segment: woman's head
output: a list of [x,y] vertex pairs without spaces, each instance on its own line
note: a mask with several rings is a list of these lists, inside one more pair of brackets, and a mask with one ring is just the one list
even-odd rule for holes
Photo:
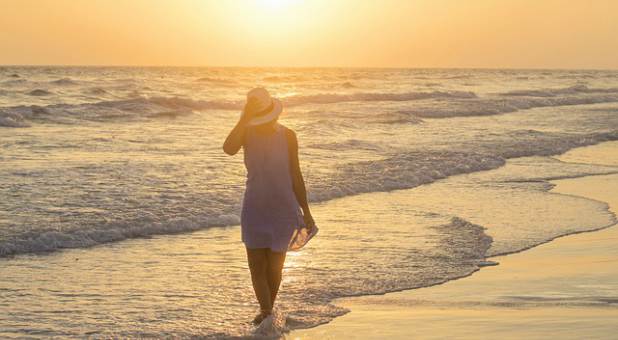
[[247,100],[242,114],[249,119],[248,125],[255,126],[269,124],[274,124],[282,111],[282,104],[277,98],[272,98],[266,89],[262,88],[255,88],[247,93]]

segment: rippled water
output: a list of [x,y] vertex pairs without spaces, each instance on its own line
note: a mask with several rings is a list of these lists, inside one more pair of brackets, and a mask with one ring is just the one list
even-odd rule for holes
[[[221,151],[221,142],[237,118],[244,93],[250,86],[265,85],[284,100],[287,108],[281,122],[297,130],[300,140],[302,164],[314,202],[353,194],[413,187],[455,174],[495,168],[503,164],[506,157],[557,154],[573,147],[618,138],[618,73],[607,71],[532,71],[306,69],[64,68],[2,68],[0,79],[0,146],[2,150],[0,168],[0,210],[8,212],[0,221],[0,255],[6,255],[85,246],[139,236],[194,230],[204,227],[237,224],[244,173],[241,157],[227,158]],[[47,95],[32,95],[35,90],[45,91]],[[426,117],[452,117],[438,120]]]
[[[473,273],[487,255],[519,250],[567,233],[595,229],[614,222],[604,203],[581,198],[548,193],[548,183],[539,181],[543,172],[550,178],[595,173],[615,173],[618,168],[564,163],[549,158],[536,157],[515,159],[499,169],[474,174],[457,176],[413,189],[358,195],[316,204],[314,214],[321,224],[321,233],[303,252],[288,254],[278,307],[287,315],[289,327],[306,327],[325,322],[345,311],[328,303],[335,297],[380,293],[435,284]],[[90,248],[58,252],[47,256],[23,255],[5,260],[0,268],[0,288],[3,293],[3,307],[10,312],[2,323],[3,335],[122,337],[166,336],[191,337],[242,336],[251,333],[249,322],[256,309],[238,227],[211,228],[193,233],[133,240]]]
[[[244,335],[255,308],[237,226],[245,174],[241,157],[227,157],[220,151],[223,139],[236,120],[246,90],[261,84],[283,99],[287,109],[280,122],[298,131],[301,161],[321,233],[305,252],[289,255],[281,301],[291,327],[305,327],[329,320],[345,311],[328,304],[334,297],[377,293],[428,285],[470,274],[486,256],[521,250],[564,234],[603,227],[615,219],[601,202],[548,193],[546,179],[616,172],[618,168],[563,162],[547,157],[577,147],[618,139],[618,73],[606,71],[404,70],[324,69],[2,68],[0,74],[0,238],[2,306],[12,316],[0,324],[5,335],[78,336]],[[83,248],[130,238],[197,231],[193,233],[132,240],[90,248]],[[47,255],[33,255],[61,248],[79,248]]]

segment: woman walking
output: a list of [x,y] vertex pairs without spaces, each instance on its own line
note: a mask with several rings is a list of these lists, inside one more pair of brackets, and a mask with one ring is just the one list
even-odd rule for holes
[[282,277],[282,272],[287,249],[296,250],[303,246],[317,231],[308,204],[304,180],[301,173],[298,156],[298,144],[295,132],[278,123],[277,119],[282,111],[282,104],[277,98],[272,98],[266,89],[256,88],[247,93],[247,101],[239,120],[226,139],[222,149],[229,155],[235,155],[242,146],[247,173],[246,188],[244,195],[241,217],[242,240],[245,244],[253,287],[260,307],[260,312],[253,321],[256,325],[272,314],[273,308]]

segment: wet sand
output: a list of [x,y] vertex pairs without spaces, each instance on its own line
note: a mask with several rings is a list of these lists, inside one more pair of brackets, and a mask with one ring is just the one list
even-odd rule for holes
[[[351,312],[327,324],[312,329],[296,331],[287,336],[291,339],[437,339],[456,338],[545,339],[551,337],[562,339],[615,339],[618,330],[618,227],[614,226],[602,230],[565,236],[523,252],[487,259],[500,264],[486,267],[468,277],[435,286],[377,296],[367,296],[336,300],[335,305],[349,308]],[[552,192],[580,196],[606,202],[611,212],[618,213],[618,175],[601,175],[552,181],[556,185]],[[561,156],[561,160],[616,165],[616,148],[591,147]]]
[[[499,169],[452,177],[415,189],[357,195],[314,205],[314,212],[323,230],[302,252],[288,254],[279,306],[288,314],[291,328],[321,323],[336,317],[332,323],[289,335],[292,339],[405,338],[469,338],[544,337],[558,333],[563,338],[602,338],[615,333],[617,280],[615,267],[617,235],[603,236],[606,231],[570,236],[520,254],[494,258],[502,265],[485,268],[467,277],[438,286],[399,293],[334,301],[353,311],[339,318],[343,310],[329,305],[308,306],[336,287],[345,296],[423,286],[471,273],[477,266],[461,262],[471,256],[466,251],[450,252],[459,249],[478,249],[479,228],[467,223],[448,223],[455,215],[487,227],[484,233],[496,235],[492,247],[506,239],[528,245],[571,230],[590,230],[614,221],[603,203],[581,198],[547,193],[549,186],[538,179],[601,173],[606,175],[559,181],[556,190],[611,203],[618,181],[610,168],[554,162],[543,157],[513,159]],[[195,232],[133,239],[87,248],[69,249],[45,255],[24,254],[3,262],[0,271],[1,308],[11,312],[1,314],[0,337],[121,338],[220,338],[225,335],[243,335],[253,330],[248,321],[253,317],[256,305],[240,237],[240,228],[209,228]],[[618,165],[616,149],[600,146],[580,149],[600,151],[595,159],[616,159],[608,165]],[[575,150],[564,155],[571,162],[592,163]],[[412,249],[432,255],[406,257]],[[588,234],[592,241],[576,241]],[[306,309],[298,313],[288,312],[298,307]],[[562,242],[576,240],[571,246]]]

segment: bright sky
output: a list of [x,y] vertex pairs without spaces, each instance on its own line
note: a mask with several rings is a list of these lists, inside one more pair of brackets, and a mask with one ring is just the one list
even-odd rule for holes
[[329,66],[416,67],[618,68],[618,1],[614,0],[0,0],[0,64],[126,65],[231,66]]

